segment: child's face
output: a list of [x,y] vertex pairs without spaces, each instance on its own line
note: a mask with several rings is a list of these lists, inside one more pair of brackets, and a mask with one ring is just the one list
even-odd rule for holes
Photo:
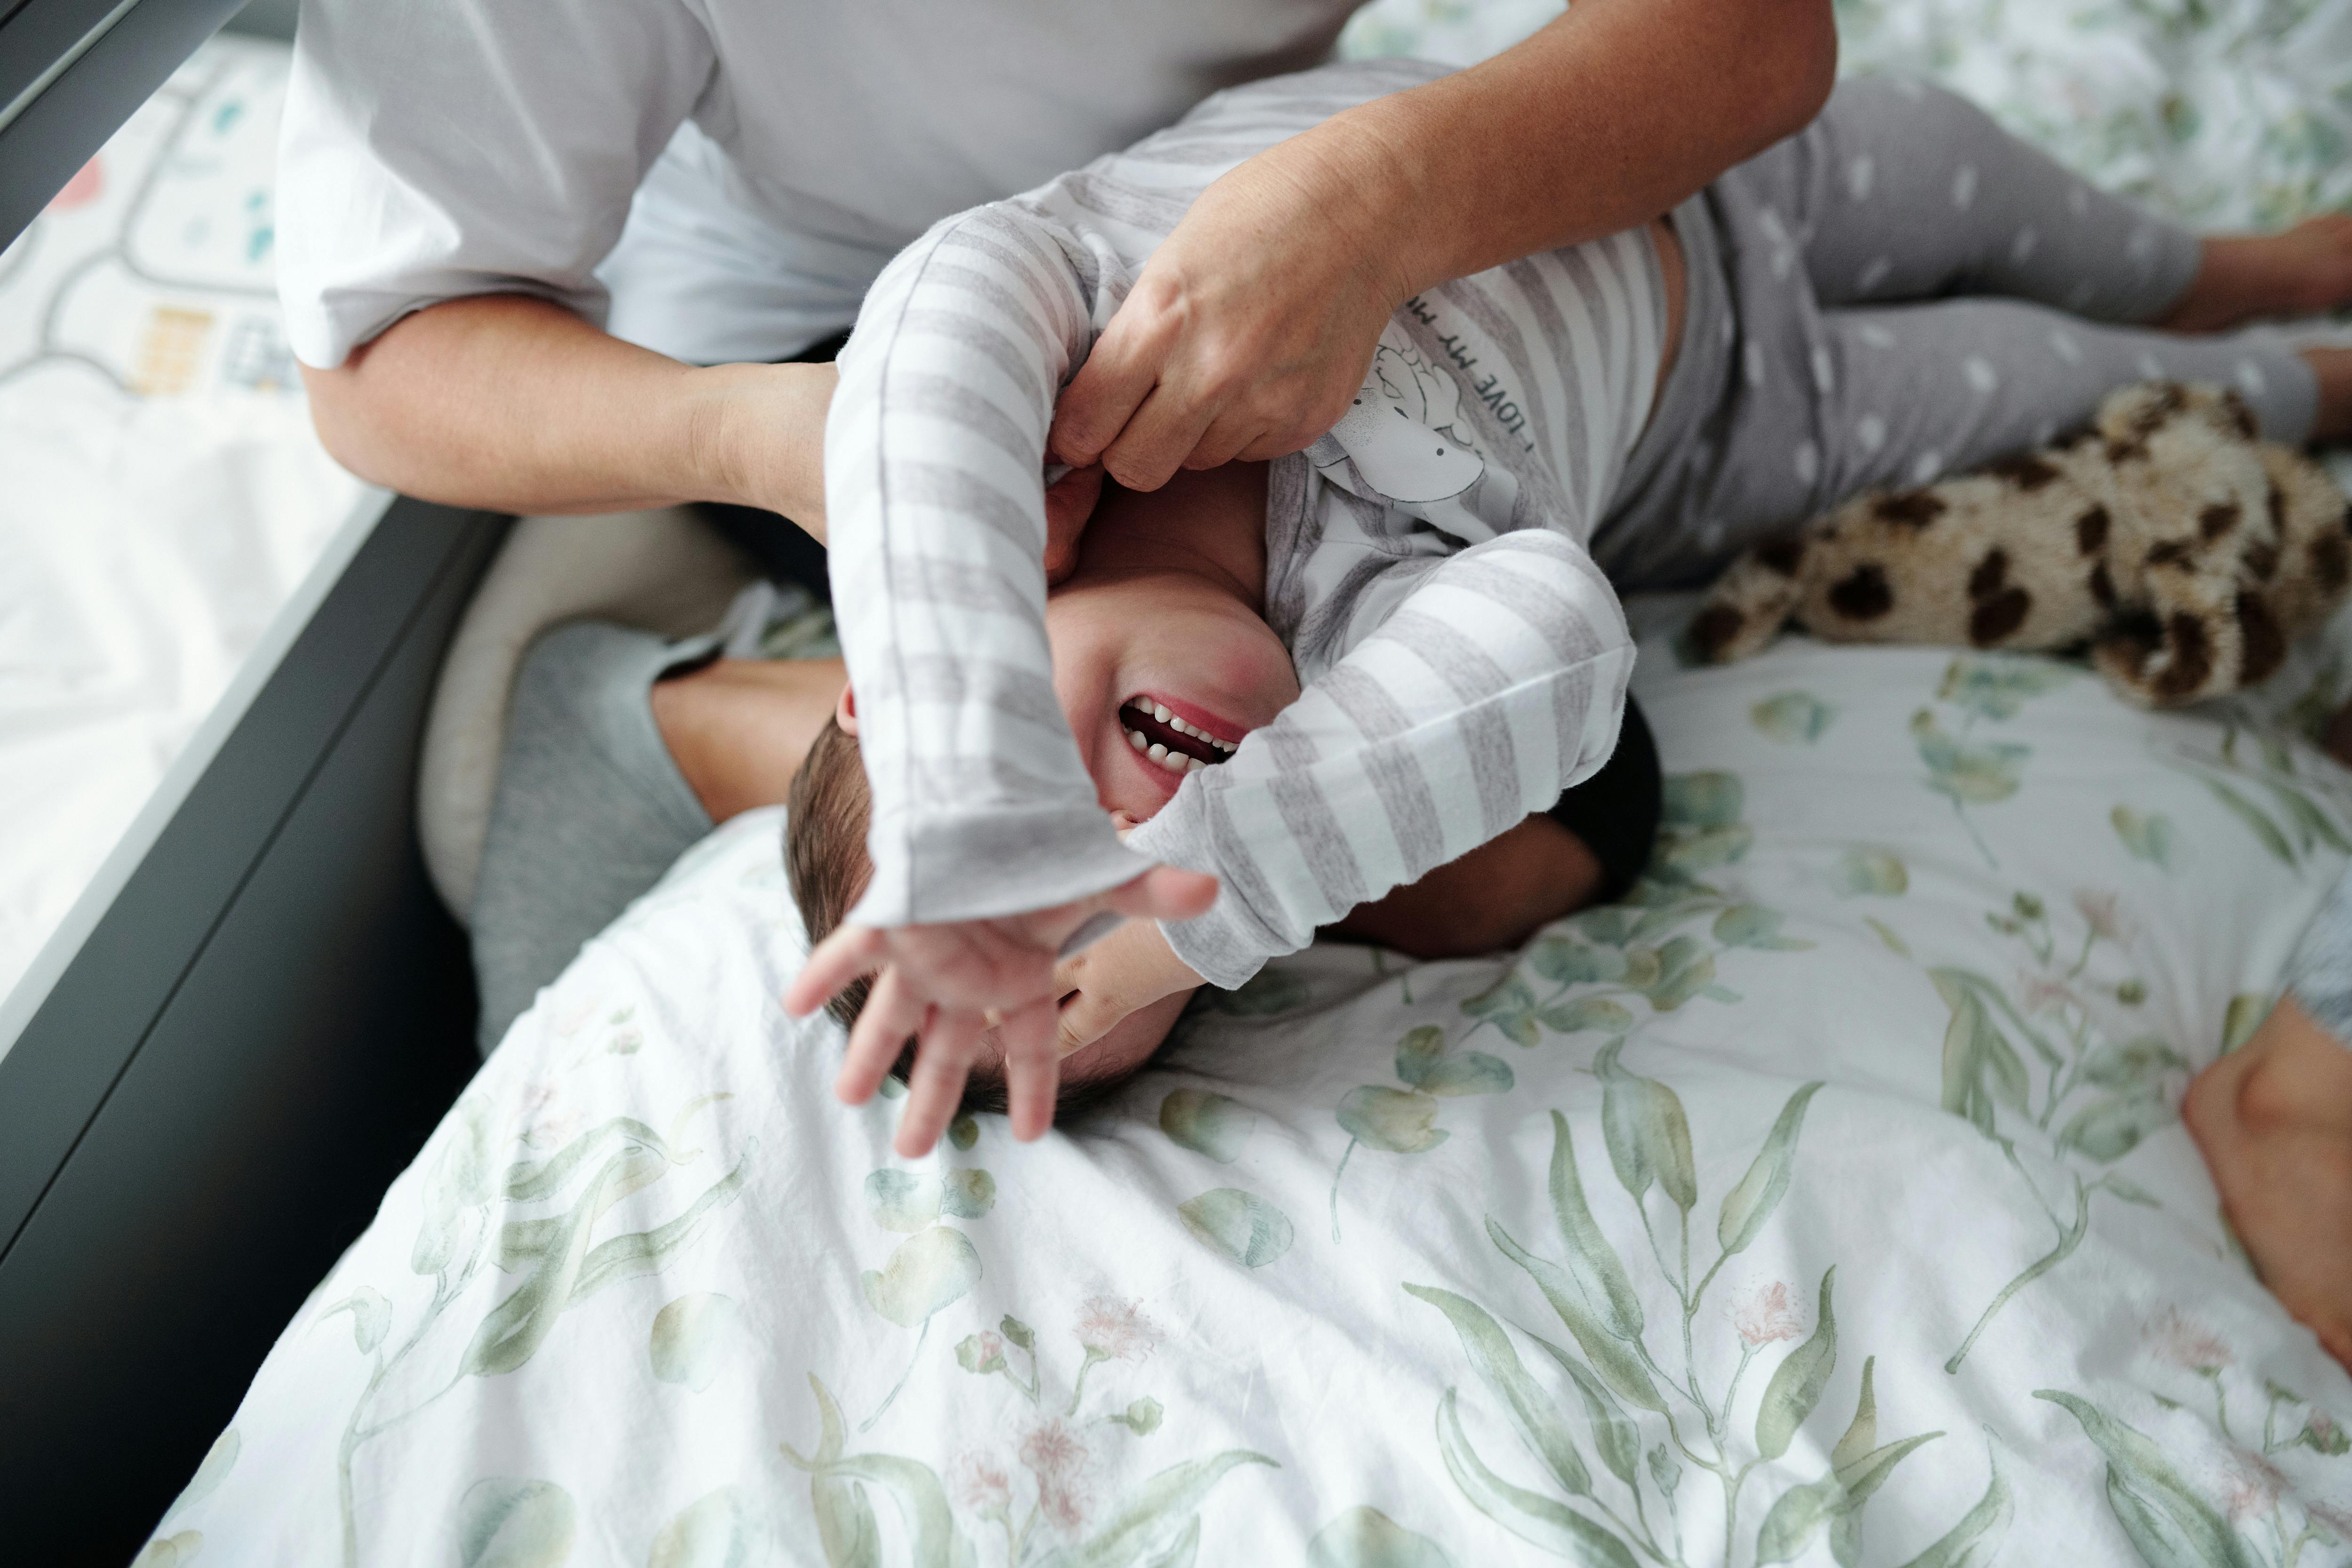
[[1268,723],[1300,693],[1288,652],[1264,621],[1264,470],[1262,465],[1234,465],[1204,473],[1181,473],[1159,492],[1109,491],[1087,531],[1077,570],[1049,595],[1046,619],[1057,696],[1103,806],[1137,822],[1151,817],[1171,798],[1188,772],[1220,764],[1249,731]]

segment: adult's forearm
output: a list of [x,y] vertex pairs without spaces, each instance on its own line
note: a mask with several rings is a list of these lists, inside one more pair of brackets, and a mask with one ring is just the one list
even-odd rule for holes
[[1388,225],[1393,237],[1398,297],[1522,257],[1622,231],[1663,214],[1732,166],[1803,127],[1820,110],[1834,79],[1836,40],[1831,0],[1576,0],[1569,12],[1519,45],[1472,68],[1342,114],[1298,141],[1300,154],[1338,172],[1344,190],[1381,194],[1358,209]]
[[688,500],[721,500],[780,510],[822,537],[821,431],[831,384],[831,367],[743,365],[695,368],[612,337],[561,307],[530,297],[502,295],[454,300],[406,317],[331,371],[303,367],[314,420],[329,452],[360,476],[421,499],[506,510],[545,513],[612,511]]

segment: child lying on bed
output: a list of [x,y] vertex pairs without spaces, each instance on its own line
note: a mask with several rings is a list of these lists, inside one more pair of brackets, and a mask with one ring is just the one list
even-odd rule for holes
[[[1235,464],[1207,472],[1181,473],[1156,493],[1109,490],[1087,528],[1076,568],[1050,590],[1045,615],[1055,700],[1084,752],[1099,806],[1121,830],[1152,818],[1199,767],[1235,748],[1220,732],[1238,737],[1273,721],[1300,693],[1290,654],[1262,617],[1266,566],[1263,464]],[[1436,958],[1510,950],[1554,919],[1626,892],[1645,859],[1659,821],[1661,784],[1655,748],[1630,697],[1616,747],[1601,770],[1491,841],[1349,913],[1331,930],[1419,958]],[[868,883],[868,802],[855,691],[845,686],[791,787],[785,855],[791,891],[813,941],[833,931]],[[1127,977],[1101,963],[1126,941],[1158,934],[1139,925],[1099,942],[1063,965],[1059,1037],[1073,1053],[1061,1062],[1056,1106],[1067,1110],[1092,1100],[1136,1071],[1163,1043],[1193,985],[1131,1003],[1117,990]],[[1001,1046],[985,1039],[961,1097],[965,1109],[1004,1110],[1007,1092]],[[835,1015],[851,1024],[866,1001],[862,982],[834,999]]]
[[[1354,408],[1308,451],[1245,472],[1267,552],[1263,619],[1290,653],[1302,689],[1286,707],[1184,710],[1140,681],[1108,683],[1074,734],[1045,637],[1044,474],[1053,402],[1161,236],[1223,168],[1350,104],[1429,79],[1440,68],[1396,61],[1328,68],[1219,94],[1177,127],[1030,194],[943,222],[884,272],[844,358],[825,440],[832,571],[871,804],[866,889],[786,995],[804,1014],[862,975],[876,975],[841,1076],[845,1099],[869,1097],[911,1037],[921,1041],[898,1146],[922,1152],[950,1116],[986,1027],[1001,1041],[1016,1136],[1042,1132],[1052,1107],[1056,1003],[1080,971],[1130,1010],[1205,982],[1231,987],[1349,912],[1504,834],[1600,768],[1614,746],[1633,650],[1612,588],[1693,582],[1742,547],[1856,490],[1971,467],[2080,423],[2113,385],[2152,375],[2233,385],[2271,437],[2294,442],[2352,426],[2352,354],[2175,335],[2352,298],[2352,247],[2341,219],[2273,238],[2204,241],[2077,181],[1957,99],[1903,80],[1850,80],[1810,129],[1741,166],[1655,225],[1424,290],[1395,314]],[[1121,841],[1095,782],[1108,759],[1134,767],[1129,733],[1192,755],[1159,810]],[[1133,914],[1158,916],[1063,968],[1056,956]]]

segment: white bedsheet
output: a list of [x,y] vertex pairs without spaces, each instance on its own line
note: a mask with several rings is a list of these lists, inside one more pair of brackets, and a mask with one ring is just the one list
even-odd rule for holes
[[0,997],[6,994],[71,906],[321,548],[362,500],[364,487],[329,459],[313,434],[277,323],[270,206],[277,121],[289,56],[285,47],[226,37],[204,46],[0,258]]
[[2126,710],[2084,671],[2046,660],[1789,644],[1730,670],[1678,670],[1670,615],[1650,614],[1638,686],[1671,773],[1667,836],[1635,902],[1563,921],[1516,958],[1408,967],[1360,948],[1314,949],[1195,1014],[1182,1045],[1094,1120],[1027,1147],[982,1117],[921,1163],[890,1156],[891,1104],[848,1111],[828,1097],[839,1030],[787,1022],[774,1002],[803,951],[782,883],[776,812],[740,818],[696,851],[541,996],[273,1352],[213,1456],[158,1531],[156,1560],[273,1563],[988,1565],[1651,1563],[2336,1564],[2352,1543],[2352,1384],[2246,1270],[2174,1108],[2187,1075],[2260,1017],[2295,932],[2345,862],[2352,779],[2287,730],[2338,695],[2340,658],[2309,652],[2262,695],[2188,718]]

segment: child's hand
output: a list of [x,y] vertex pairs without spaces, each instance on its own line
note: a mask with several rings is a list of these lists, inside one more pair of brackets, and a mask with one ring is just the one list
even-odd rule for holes
[[1172,952],[1158,923],[1134,920],[1055,966],[1053,990],[1067,999],[1060,1006],[1056,1051],[1066,1058],[1107,1034],[1124,1017],[1177,992],[1201,986],[1206,981]]
[[1072,468],[1045,490],[1047,535],[1044,564],[1049,586],[1059,584],[1076,570],[1079,541],[1100,498],[1105,472],[1099,464]]
[[1160,865],[1107,892],[1052,909],[996,919],[881,929],[845,924],[820,944],[783,994],[783,1005],[792,1016],[806,1016],[860,975],[879,973],[854,1030],[835,1087],[845,1103],[864,1104],[877,1091],[910,1036],[920,1040],[894,1147],[905,1158],[927,1153],[955,1113],[982,1029],[999,1026],[1013,1131],[1023,1141],[1041,1136],[1051,1122],[1059,1058],[1055,1048],[1055,966],[1066,941],[1101,916],[1183,919],[1203,912],[1217,896],[1214,878]]

